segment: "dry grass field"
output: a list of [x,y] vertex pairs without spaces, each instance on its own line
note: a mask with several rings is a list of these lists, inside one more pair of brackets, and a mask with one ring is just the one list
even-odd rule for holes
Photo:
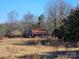
[[2,58],[7,59],[16,59],[16,57],[27,55],[41,54],[43,53],[57,51],[74,51],[79,50],[79,48],[62,48],[64,47],[60,48],[62,47],[56,48],[58,47],[44,46],[39,45],[31,46],[26,46],[18,45],[14,45],[12,44],[19,43],[20,43],[31,40],[41,40],[41,38],[37,38],[39,39],[35,38],[34,39],[32,38],[15,38],[13,39],[6,39],[0,40],[0,59],[4,59]]
[[46,40],[46,38],[11,38],[13,39],[6,38],[2,38],[4,39],[0,40],[0,45],[3,44],[8,44],[6,45],[11,44],[20,43],[24,42],[33,41]]
[[5,38],[2,40],[0,40],[0,59],[5,58],[5,59],[9,59],[13,58],[13,59],[17,57],[27,55],[40,54],[44,52],[52,52],[53,48],[52,47],[42,46],[38,45],[34,46],[27,46],[17,45],[13,45],[13,44],[26,42],[29,41],[33,40],[37,41],[42,39],[40,38],[34,38],[36,39],[30,38],[15,38],[11,39]]

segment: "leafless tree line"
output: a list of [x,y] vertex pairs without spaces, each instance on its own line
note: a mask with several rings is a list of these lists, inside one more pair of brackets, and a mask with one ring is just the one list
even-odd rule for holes
[[67,4],[64,0],[52,0],[48,2],[50,3],[47,4],[46,10],[47,9],[45,13],[45,14],[39,16],[35,16],[29,12],[22,16],[24,17],[20,20],[17,20],[17,17],[18,15],[16,11],[13,11],[9,12],[8,17],[8,19],[6,23],[6,28],[7,26],[6,30],[11,30],[15,29],[24,30],[26,27],[27,29],[33,27],[34,26],[38,28],[40,23],[40,27],[43,28],[47,29],[50,34],[51,34],[54,29],[57,28],[59,28],[62,24],[63,26],[63,19],[66,18],[69,13],[71,8],[72,8],[71,5]]
[[72,5],[70,5],[63,0],[52,0],[48,3],[47,8],[47,16],[46,14],[47,20],[47,26],[48,24],[47,28],[48,26],[48,31],[50,31],[50,34],[55,28],[59,28],[62,24],[63,26],[63,22],[64,18],[66,18],[70,11],[72,7],[70,6]]

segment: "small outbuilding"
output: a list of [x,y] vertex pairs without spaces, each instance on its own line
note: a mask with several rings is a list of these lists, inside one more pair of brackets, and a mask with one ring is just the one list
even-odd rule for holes
[[30,30],[25,30],[23,33],[23,37],[36,37],[37,36],[44,37],[48,35],[48,32],[44,29],[28,29]]

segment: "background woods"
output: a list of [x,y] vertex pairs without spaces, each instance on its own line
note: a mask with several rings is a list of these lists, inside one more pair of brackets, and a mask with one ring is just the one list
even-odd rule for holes
[[[79,10],[78,6],[77,6],[73,8],[72,8],[73,6],[67,3],[63,0],[50,0],[47,4],[46,8],[45,13],[42,14],[38,16],[33,15],[31,12],[29,12],[25,14],[24,14],[22,19],[18,19],[17,17],[19,16],[17,12],[15,11],[10,11],[7,16],[7,20],[8,19],[5,23],[0,24],[0,34],[1,36],[5,36],[5,34],[7,34],[9,32],[13,32],[17,31],[16,33],[17,35],[17,32],[22,33],[20,34],[27,33],[30,31],[31,32],[30,30],[41,29],[47,31],[48,34],[53,35],[53,33],[58,35],[56,36],[60,36],[65,38],[63,39],[67,39],[67,38],[72,40],[73,39],[74,39],[78,40],[79,38],[78,27],[79,23],[78,22],[79,17],[78,13],[79,15]],[[54,30],[58,30],[57,32]],[[35,34],[30,34],[33,35]],[[67,36],[70,35],[69,37]],[[44,33],[43,31],[42,33]]]

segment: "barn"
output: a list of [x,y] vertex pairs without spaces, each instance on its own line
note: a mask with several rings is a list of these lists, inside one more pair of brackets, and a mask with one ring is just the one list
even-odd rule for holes
[[32,29],[32,33],[36,36],[39,36],[44,37],[48,35],[48,32],[44,29]]
[[30,30],[25,30],[23,34],[23,37],[34,37],[39,36],[40,37],[44,37],[48,35],[48,32],[44,29],[28,29]]

